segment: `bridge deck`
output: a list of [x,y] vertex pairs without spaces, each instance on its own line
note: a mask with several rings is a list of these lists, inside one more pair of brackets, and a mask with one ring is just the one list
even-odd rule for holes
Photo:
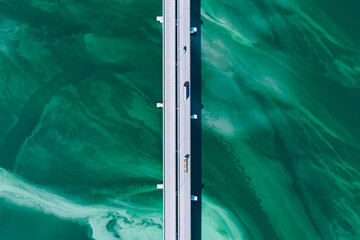
[[[190,74],[190,0],[163,0],[163,101],[164,105],[163,112],[163,154],[164,160],[163,164],[164,202],[164,240],[174,240],[176,239],[187,240],[191,239],[191,180],[190,131],[190,91],[191,87]],[[187,158],[187,167],[184,161],[185,155]]]

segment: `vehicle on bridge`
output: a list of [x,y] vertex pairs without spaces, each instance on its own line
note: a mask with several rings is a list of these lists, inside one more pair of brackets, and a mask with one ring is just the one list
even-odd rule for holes
[[189,155],[186,155],[184,158],[184,172],[187,173],[188,171],[188,161]]
[[189,89],[187,88],[189,88],[189,84],[188,81],[184,83],[183,86],[183,97],[185,101],[188,97],[189,93]]

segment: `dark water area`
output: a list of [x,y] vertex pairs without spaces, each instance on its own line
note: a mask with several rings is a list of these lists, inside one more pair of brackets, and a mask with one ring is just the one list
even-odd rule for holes
[[[202,148],[194,152],[193,192],[202,200],[194,204],[194,239],[217,240],[224,239],[275,240],[360,239],[360,208],[359,203],[360,181],[360,2],[352,0],[339,1],[311,0],[208,0],[192,2],[200,8],[202,26],[198,15],[195,23],[202,31],[192,41],[193,61],[202,61],[191,73],[199,80],[193,82],[193,112],[199,115],[198,122],[193,122],[195,141],[202,143]],[[122,239],[162,239],[162,193],[155,185],[162,180],[162,114],[155,104],[162,100],[162,25],[155,20],[161,13],[162,1],[36,0],[0,0],[0,240],[91,239],[101,240]]]
[[[1,239],[17,240],[20,239],[55,239],[57,240],[68,239],[89,240],[88,231],[84,226],[57,218],[57,217],[27,210],[12,206],[4,202],[0,202],[1,212],[2,219],[0,223]],[[3,213],[7,210],[7,214]]]
[[249,239],[359,239],[359,206],[357,202],[359,173],[359,123],[360,118],[359,65],[359,29],[355,27],[359,21],[359,4],[354,0],[346,4],[335,1],[260,1],[204,1],[202,15],[204,20],[203,31],[203,100],[205,107],[203,112],[204,178],[205,185],[204,195],[217,200],[218,205],[225,206],[233,222],[237,222],[239,233],[235,236],[236,230],[219,239]]

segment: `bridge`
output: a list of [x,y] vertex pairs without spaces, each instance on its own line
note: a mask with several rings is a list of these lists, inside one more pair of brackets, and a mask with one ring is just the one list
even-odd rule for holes
[[163,188],[163,219],[164,223],[163,232],[164,240],[191,240],[191,200],[197,200],[197,196],[191,195],[191,119],[196,119],[197,115],[191,115],[191,70],[190,39],[192,34],[196,34],[196,28],[191,28],[190,23],[190,0],[163,0],[163,16],[157,18],[163,25],[163,103],[158,103],[158,107],[163,107],[163,183],[157,187]]

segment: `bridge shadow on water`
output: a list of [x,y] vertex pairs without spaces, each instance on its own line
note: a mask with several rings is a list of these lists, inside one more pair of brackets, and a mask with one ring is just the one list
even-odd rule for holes
[[192,158],[191,165],[191,194],[198,196],[198,201],[193,201],[191,206],[192,210],[191,223],[192,239],[197,240],[201,240],[201,224],[202,216],[201,212],[202,206],[202,196],[201,198],[203,184],[202,183],[202,140],[201,138],[202,116],[201,112],[203,107],[201,100],[201,23],[202,25],[201,16],[201,0],[191,0],[191,27],[196,27],[197,31],[196,35],[191,36],[191,108],[192,114],[197,114],[197,120],[192,120],[191,127],[191,154]]

